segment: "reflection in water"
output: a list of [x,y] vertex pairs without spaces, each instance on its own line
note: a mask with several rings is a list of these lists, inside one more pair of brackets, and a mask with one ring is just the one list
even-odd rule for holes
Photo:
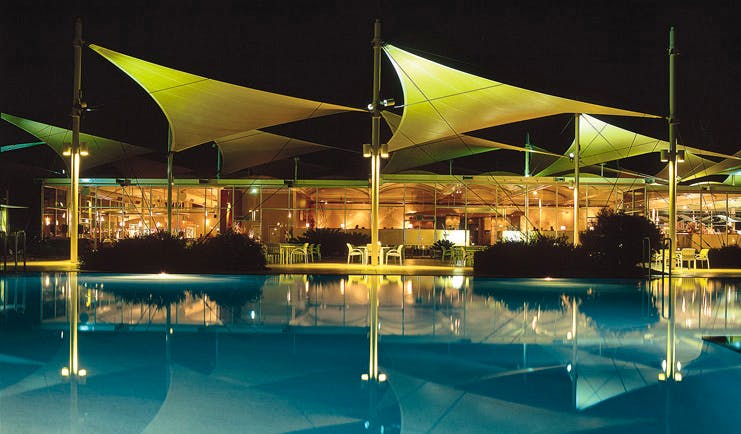
[[[579,305],[580,338],[585,341],[617,337],[639,339],[656,337],[664,331],[659,325],[666,316],[666,295],[662,281],[606,280],[591,281],[562,279],[485,279],[457,276],[381,276],[378,289],[379,334],[384,335],[405,335],[463,338],[476,342],[547,342],[564,339],[571,327],[570,299],[575,298]],[[246,276],[184,276],[79,274],[79,317],[81,330],[108,329],[123,326],[132,329],[147,329],[153,325],[166,323],[166,306],[173,306],[172,327],[231,325],[236,327],[293,326],[368,327],[369,276],[318,276],[296,275]],[[721,334],[724,329],[738,329],[741,325],[737,279],[677,278],[675,284],[677,332]],[[66,302],[67,273],[43,273],[39,275],[3,276],[0,282],[0,303],[3,323],[7,326],[41,320],[44,324],[67,323]]]
[[[561,410],[558,400],[584,411],[639,391],[664,404],[675,414],[685,402],[665,389],[657,389],[657,378],[665,352],[668,297],[665,280],[480,279],[462,276],[319,276],[297,275],[253,276],[186,276],[82,274],[78,275],[80,330],[167,330],[209,330],[235,332],[270,329],[285,333],[321,328],[365,334],[370,326],[379,335],[367,341],[368,373],[392,372],[392,381],[400,375],[435,382],[450,381],[450,386],[491,398]],[[699,375],[724,369],[712,347],[700,340],[704,335],[740,335],[741,323],[737,279],[677,278],[674,283],[676,307],[677,359],[682,363],[686,381],[676,386],[680,392]],[[3,327],[41,320],[42,327],[63,329],[69,320],[66,288],[73,277],[63,273],[0,277]],[[230,344],[217,332],[206,345],[213,345],[213,358],[205,372],[214,369],[220,345]],[[448,361],[444,364],[438,360],[441,355]],[[538,393],[546,388],[554,393]],[[370,302],[377,293],[377,303]]]

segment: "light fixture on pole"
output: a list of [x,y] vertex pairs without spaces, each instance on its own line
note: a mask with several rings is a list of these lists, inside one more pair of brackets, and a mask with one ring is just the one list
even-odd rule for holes
[[[666,163],[670,161],[671,155],[671,151],[669,150],[661,150],[660,153],[660,161]],[[685,162],[686,157],[686,153],[685,150],[677,150],[676,153],[676,162],[681,163]]]

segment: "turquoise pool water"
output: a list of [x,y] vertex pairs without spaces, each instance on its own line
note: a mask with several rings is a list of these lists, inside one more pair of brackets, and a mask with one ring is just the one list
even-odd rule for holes
[[[0,275],[1,340],[0,354],[0,432],[488,432],[656,432],[728,432],[735,424],[741,355],[725,346],[707,342],[703,336],[741,336],[741,305],[737,279],[682,278],[674,280],[674,331],[681,382],[662,382],[657,378],[667,357],[669,298],[667,280],[487,279],[457,276],[151,275],[28,273]],[[71,381],[58,372],[70,362],[70,294],[75,287],[79,293],[77,317],[79,366],[88,376]],[[360,379],[371,370],[374,350],[380,371],[388,380],[377,383]],[[369,344],[370,324],[377,326],[379,338],[375,348]],[[377,322],[371,312],[372,298],[378,307]],[[49,417],[34,417],[40,407]]]

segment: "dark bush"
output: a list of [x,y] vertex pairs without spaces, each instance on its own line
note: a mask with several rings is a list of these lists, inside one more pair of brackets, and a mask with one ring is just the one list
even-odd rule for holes
[[346,232],[338,229],[330,228],[311,228],[296,239],[297,242],[315,244],[321,244],[321,250],[322,256],[339,257],[347,255],[347,250],[346,243],[357,245],[370,243],[370,238],[367,234],[355,232]]
[[81,268],[86,270],[103,271],[117,271],[147,273],[171,272],[183,272],[189,270],[188,258],[185,241],[172,236],[166,232],[162,231],[146,236],[120,240],[113,245],[100,247],[98,250],[81,253]]
[[112,245],[81,255],[81,266],[84,270],[153,273],[165,272],[172,273],[235,273],[261,270],[265,269],[265,259],[261,244],[246,236],[229,231],[214,237],[198,240],[189,247],[184,240],[175,237],[163,231],[151,235],[129,239],[123,239]]
[[644,271],[636,266],[642,261],[644,238],[650,239],[652,250],[659,248],[659,230],[651,221],[641,216],[634,216],[604,208],[598,215],[596,225],[591,230],[581,234],[582,246],[574,247],[565,237],[553,238],[538,234],[533,240],[526,242],[500,242],[482,252],[477,253],[475,259],[475,273],[485,275],[535,277],[628,277],[641,276]]
[[741,268],[741,248],[737,244],[716,249],[710,249],[708,253],[709,264],[714,268]]
[[[27,241],[27,256],[42,259],[69,259],[70,255],[70,238],[47,238],[42,240],[36,237]],[[80,255],[88,254],[92,249],[92,240],[83,238],[78,240],[78,251]]]
[[562,236],[555,238],[539,234],[529,242],[499,242],[483,251],[475,253],[474,272],[478,275],[484,275],[514,277],[577,277],[599,275],[599,271],[593,266],[593,262],[583,247],[575,247]]
[[443,250],[449,250],[455,245],[452,241],[445,239],[441,239],[436,241],[432,244],[432,248],[434,257],[441,257]]
[[598,213],[595,226],[590,230],[581,234],[580,242],[599,267],[612,269],[617,272],[632,270],[641,262],[650,257],[649,252],[644,259],[644,239],[649,238],[652,250],[659,250],[660,234],[658,227],[651,221],[643,216],[631,215],[605,208]]
[[193,269],[201,272],[218,273],[239,273],[265,269],[266,260],[260,243],[247,236],[229,230],[215,237],[201,239],[192,245],[189,252]]

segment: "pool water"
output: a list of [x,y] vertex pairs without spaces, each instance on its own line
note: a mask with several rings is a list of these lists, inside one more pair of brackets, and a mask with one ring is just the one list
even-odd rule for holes
[[[457,276],[291,275],[138,275],[81,273],[27,273],[0,275],[0,432],[317,432],[656,432],[734,432],[741,384],[741,353],[704,336],[741,336],[740,279],[677,278],[673,280],[674,308],[670,322],[669,283],[665,280],[502,279]],[[669,330],[673,330],[679,381],[659,381],[663,361],[667,359]],[[60,369],[70,366],[73,352],[86,376],[61,376]],[[75,287],[78,307],[74,318],[69,314]],[[77,337],[70,333],[76,318]]]

